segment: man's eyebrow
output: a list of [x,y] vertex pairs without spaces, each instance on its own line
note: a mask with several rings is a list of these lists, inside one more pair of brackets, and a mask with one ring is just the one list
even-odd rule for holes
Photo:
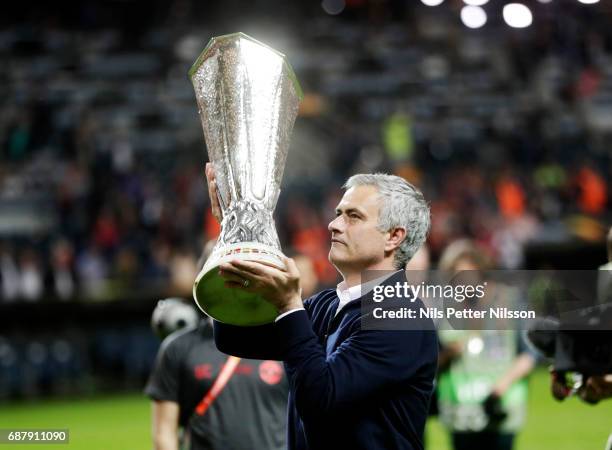
[[357,207],[350,207],[343,210],[341,207],[336,207],[335,212],[338,213],[343,213],[343,212],[347,214],[353,213],[357,213],[363,216],[367,215],[366,214],[363,210]]

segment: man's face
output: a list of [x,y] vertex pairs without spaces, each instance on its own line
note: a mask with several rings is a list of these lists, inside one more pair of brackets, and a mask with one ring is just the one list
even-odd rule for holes
[[329,260],[337,268],[342,271],[347,269],[354,270],[364,270],[381,261],[384,256],[385,234],[377,229],[380,202],[377,190],[374,186],[356,186],[346,191],[336,209],[336,218],[327,226],[331,233],[331,247],[329,253]]

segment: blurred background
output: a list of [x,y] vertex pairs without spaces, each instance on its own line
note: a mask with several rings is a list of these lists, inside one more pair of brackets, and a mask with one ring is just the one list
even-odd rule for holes
[[[186,72],[212,36],[242,31],[285,53],[306,93],[293,134],[281,195],[274,215],[284,251],[305,256],[309,280],[320,288],[336,285],[337,274],[327,261],[329,238],[327,228],[346,178],[353,173],[380,171],[399,174],[422,189],[432,208],[432,228],[428,241],[433,268],[447,245],[461,238],[473,238],[499,269],[595,269],[606,262],[605,236],[612,221],[612,3],[608,0],[524,0],[519,4],[498,0],[326,0],[298,1],[93,0],[78,2],[27,2],[2,9],[0,29],[0,427],[23,426],[71,427],[72,448],[91,448],[109,426],[117,432],[101,448],[148,448],[148,401],[139,393],[150,371],[159,343],[148,325],[156,300],[169,296],[190,297],[198,259],[205,244],[218,235],[218,225],[210,214],[203,170],[207,155],[194,94]],[[545,369],[533,375],[527,427],[519,438],[518,449],[601,449],[612,427],[611,405],[558,404],[549,396]],[[428,449],[446,449],[446,435],[434,419],[428,429]]]

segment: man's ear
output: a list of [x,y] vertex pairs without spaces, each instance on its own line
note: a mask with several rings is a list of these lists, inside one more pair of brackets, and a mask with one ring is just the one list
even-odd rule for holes
[[406,229],[402,227],[396,227],[391,229],[387,232],[388,236],[385,243],[385,251],[387,252],[392,251],[399,247],[405,239],[407,235]]

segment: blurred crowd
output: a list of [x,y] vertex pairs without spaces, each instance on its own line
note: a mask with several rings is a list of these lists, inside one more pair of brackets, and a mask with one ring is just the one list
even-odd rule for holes
[[602,241],[611,219],[612,124],[612,9],[604,4],[590,7],[566,1],[535,5],[533,27],[515,31],[494,20],[478,31],[463,27],[453,1],[431,9],[416,2],[349,0],[342,14],[331,17],[319,6],[292,5],[283,25],[267,26],[265,7],[257,1],[243,12],[258,11],[251,21],[230,22],[235,0],[214,11],[227,17],[215,23],[196,1],[169,2],[167,11],[154,3],[130,2],[114,21],[112,4],[83,3],[69,18],[45,8],[39,15],[3,19],[0,31],[0,220],[0,297],[3,301],[86,298],[121,298],[140,295],[190,295],[201,248],[219,232],[210,213],[203,171],[207,153],[187,70],[212,35],[243,30],[287,53],[306,94],[295,128],[275,220],[284,250],[309,256],[320,285],[335,285],[336,274],[327,261],[329,234],[327,227],[346,177],[357,172],[387,171],[400,175],[422,188],[432,207],[432,228],[428,243],[435,261],[448,243],[467,236],[486,248],[499,268],[522,268],[526,242]]

